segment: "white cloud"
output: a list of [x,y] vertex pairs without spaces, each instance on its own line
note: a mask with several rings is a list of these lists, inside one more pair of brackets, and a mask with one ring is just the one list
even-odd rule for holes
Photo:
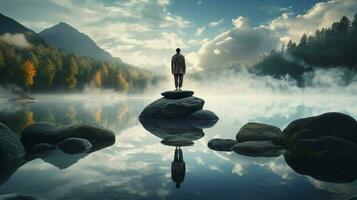
[[198,27],[195,33],[196,36],[199,36],[204,32],[205,28],[206,27],[200,27],[199,29]]
[[357,9],[357,1],[353,0],[332,0],[327,2],[321,2],[316,4],[309,10],[306,13],[297,15],[290,12],[282,14],[281,16],[271,21],[269,28],[281,34],[282,41],[286,42],[287,40],[291,39],[295,41],[298,41],[303,33],[311,34],[315,32],[315,30],[331,26],[332,22],[339,21],[342,16],[346,16],[350,19],[352,19]]
[[0,36],[0,40],[1,40],[11,45],[21,48],[30,48],[31,46],[31,45],[27,40],[24,34],[17,33],[15,34],[6,33]]
[[209,26],[212,27],[218,26],[220,24],[225,20],[223,19],[221,19],[217,21],[213,21],[209,23]]
[[259,56],[264,53],[268,52],[272,49],[277,47],[279,43],[279,39],[275,33],[269,29],[265,27],[251,27],[247,25],[239,28],[236,27],[228,31],[222,33],[217,36],[213,39],[205,42],[199,50],[189,55],[189,58],[194,61],[195,66],[198,68],[202,68],[206,69],[212,67],[227,66],[238,62],[245,63],[250,62],[254,60]]
[[[279,46],[290,39],[298,41],[303,33],[312,34],[316,29],[320,29],[324,27],[329,27],[334,21],[338,21],[344,15],[352,20],[357,8],[357,1],[353,0],[330,0],[332,1],[318,3],[305,13],[299,15],[289,12],[285,13],[266,24],[254,27],[249,24],[249,19],[241,16],[231,20],[234,27],[221,33],[214,38],[204,42],[199,50],[189,54],[196,68],[204,69],[211,67],[227,66],[236,63],[245,64],[255,62],[262,55]],[[289,11],[290,9],[279,8],[280,11]]]
[[237,28],[241,28],[243,26],[247,24],[248,18],[240,16],[235,19],[232,19],[232,21],[233,25]]

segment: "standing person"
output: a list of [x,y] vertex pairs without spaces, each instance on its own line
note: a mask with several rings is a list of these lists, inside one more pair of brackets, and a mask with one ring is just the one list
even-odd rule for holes
[[176,53],[172,58],[171,63],[171,67],[172,73],[174,76],[175,90],[177,91],[181,91],[181,89],[183,82],[183,77],[185,73],[186,69],[185,59],[183,55],[181,54],[180,53],[180,48],[178,48],[176,49]]

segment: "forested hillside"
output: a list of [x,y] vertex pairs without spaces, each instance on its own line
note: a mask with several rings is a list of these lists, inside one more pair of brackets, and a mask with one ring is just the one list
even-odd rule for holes
[[303,73],[319,68],[326,69],[336,67],[344,68],[350,70],[357,70],[357,13],[352,22],[346,17],[342,17],[339,22],[334,22],[331,27],[318,30],[312,35],[303,35],[298,43],[290,41],[282,46],[281,51],[274,50],[260,62],[252,67],[250,71],[263,75],[271,75],[278,78],[287,74],[296,79],[301,80]]
[[[108,62],[98,61],[91,58],[68,53],[64,51],[51,46],[39,35],[10,18],[0,14],[0,81],[0,85],[4,86],[11,85],[16,85],[20,87],[37,91],[68,90],[78,90],[88,86],[99,88],[112,88],[121,91],[140,91],[150,84],[155,84],[159,78],[152,75],[149,71],[128,65],[122,62]],[[14,39],[21,39],[21,35],[29,45],[23,46],[16,45]]]

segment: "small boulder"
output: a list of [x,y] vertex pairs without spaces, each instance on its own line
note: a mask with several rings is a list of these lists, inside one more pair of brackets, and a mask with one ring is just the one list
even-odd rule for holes
[[202,110],[204,104],[204,100],[196,97],[190,96],[192,97],[188,97],[177,99],[173,99],[161,98],[153,102],[144,108],[144,109],[140,115],[139,118],[153,119],[185,119],[191,114],[195,112],[195,111]]
[[331,136],[344,139],[352,142],[357,144],[357,123],[355,119],[343,113],[332,112],[330,113],[326,113],[317,116],[299,119],[292,122],[284,129],[283,134],[289,138],[293,140],[298,138],[311,139],[315,139],[320,137]]
[[182,147],[183,146],[190,146],[194,144],[193,141],[188,139],[184,137],[176,136],[178,137],[173,137],[166,139],[162,140],[161,143],[168,146]]
[[73,154],[86,153],[92,148],[92,145],[88,140],[80,138],[70,138],[66,139],[57,144],[56,146],[65,153],[69,154]]
[[195,112],[188,116],[187,121],[197,128],[208,128],[214,126],[218,120],[219,119],[216,114],[211,111],[207,110],[199,110]]
[[184,90],[180,90],[182,91],[166,91],[160,94],[163,96],[168,99],[178,99],[182,98],[189,97],[193,96],[194,92],[192,91]]
[[232,147],[232,150],[237,153],[243,155],[254,157],[277,157],[281,155],[282,154],[281,149],[272,142],[270,141],[248,141],[246,142],[238,143]]
[[208,143],[208,147],[213,150],[218,151],[232,151],[232,147],[236,144],[237,144],[237,141],[230,139],[224,139],[214,138],[216,139],[211,139]]
[[93,148],[97,148],[97,146],[99,146],[109,144],[113,144],[115,141],[115,135],[112,131],[108,129],[95,124],[89,124],[84,123],[80,124],[61,127],[58,132],[58,138],[60,139],[57,143],[65,139],[70,138],[80,138],[88,140],[93,146]]
[[237,141],[241,142],[252,141],[270,141],[274,143],[279,144],[283,141],[283,136],[281,130],[277,127],[271,125],[259,123],[255,123],[251,122],[246,124],[238,131],[238,132],[236,136]]

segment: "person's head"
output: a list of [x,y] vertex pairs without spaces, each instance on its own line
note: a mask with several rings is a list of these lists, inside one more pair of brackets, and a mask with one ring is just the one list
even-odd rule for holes
[[176,188],[179,189],[180,187],[180,183],[176,183]]
[[177,48],[176,51],[176,53],[180,53],[181,49],[180,51],[180,48]]

